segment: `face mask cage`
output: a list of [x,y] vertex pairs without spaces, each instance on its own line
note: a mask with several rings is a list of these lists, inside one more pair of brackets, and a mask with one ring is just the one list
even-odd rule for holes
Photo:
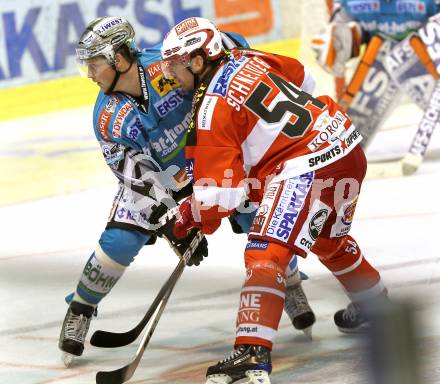
[[107,59],[103,56],[99,56],[94,58],[86,59],[77,59],[77,67],[81,76],[85,78],[91,77],[95,77],[99,76],[102,72],[110,67]]
[[173,56],[169,58],[164,59],[160,62],[161,68],[163,74],[166,79],[172,79],[175,77],[176,73],[179,69],[189,67],[191,63],[191,59],[189,54],[185,54],[183,55]]

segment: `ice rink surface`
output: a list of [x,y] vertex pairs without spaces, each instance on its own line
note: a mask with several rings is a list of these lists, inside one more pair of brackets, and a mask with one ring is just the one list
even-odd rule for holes
[[[21,176],[30,181],[17,192],[25,196],[21,200],[12,196],[0,209],[0,309],[0,384],[92,384],[97,371],[116,369],[126,364],[135,353],[138,343],[118,349],[106,350],[87,346],[84,354],[69,370],[63,367],[57,345],[60,328],[66,309],[63,296],[74,290],[78,278],[104,227],[116,188],[109,171],[103,168],[105,182],[90,185],[82,191],[31,201],[35,189],[41,189],[47,177],[35,181],[36,173],[45,171],[32,164],[32,174]],[[370,262],[379,269],[394,301],[409,300],[415,305],[418,322],[418,354],[420,358],[423,383],[440,383],[440,299],[438,294],[440,279],[440,256],[434,242],[439,233],[440,206],[438,200],[440,184],[440,132],[436,131],[426,159],[416,175],[404,178],[366,181],[358,204],[352,231]],[[210,255],[199,267],[186,269],[171,298],[131,383],[144,384],[179,383],[204,383],[206,368],[231,352],[239,290],[244,278],[243,251],[246,242],[245,235],[234,235],[226,220],[217,233],[209,237]],[[274,369],[272,384],[316,383],[335,384],[370,383],[367,358],[360,338],[340,334],[333,323],[333,313],[349,302],[338,284],[312,254],[300,262],[300,268],[311,277],[303,286],[317,317],[311,342],[290,325],[284,314],[272,353]],[[155,246],[145,247],[112,292],[100,305],[98,318],[92,322],[89,336],[97,329],[126,331],[137,323],[178,261],[166,244],[160,241]],[[33,148],[38,151],[38,136],[41,143],[48,145],[41,132],[54,127],[69,140],[82,140],[86,148],[95,154],[100,151],[94,141],[89,123],[90,109],[2,123],[5,135],[0,146],[0,155],[20,147],[22,152],[7,157],[3,164],[5,170],[26,153],[24,147],[31,135]],[[368,153],[370,158],[397,157],[405,153],[415,129],[420,113],[409,105],[398,109],[384,131],[377,136]],[[57,156],[46,152],[43,156],[56,163]],[[25,166],[20,172],[30,172]],[[17,126],[28,127],[20,131]]]

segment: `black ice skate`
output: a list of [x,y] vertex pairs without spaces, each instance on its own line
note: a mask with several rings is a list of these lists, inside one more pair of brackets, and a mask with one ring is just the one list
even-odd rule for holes
[[85,336],[86,337],[94,311],[94,307],[74,301],[72,301],[67,311],[62,327],[59,340],[59,347],[63,352],[62,358],[66,367],[69,367],[75,356],[81,356],[84,349]]
[[209,367],[206,375],[207,379],[206,384],[230,384],[242,379],[249,379],[242,384],[270,384],[269,375],[272,369],[270,350],[264,346],[254,345],[239,345],[230,356],[214,365]]
[[284,308],[296,330],[302,330],[309,339],[312,340],[312,328],[316,320],[315,316],[309,304],[306,296],[302,288],[301,282],[297,283],[297,284],[287,287]]
[[344,333],[363,333],[367,331],[370,327],[370,321],[368,320],[358,304],[350,303],[346,309],[340,310],[335,313],[334,317],[334,321],[339,330]]

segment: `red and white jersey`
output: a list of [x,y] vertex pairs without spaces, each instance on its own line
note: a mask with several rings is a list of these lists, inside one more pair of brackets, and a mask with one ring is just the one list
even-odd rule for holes
[[[187,171],[193,178],[195,200],[203,206],[200,217],[194,211],[196,220],[217,220],[227,215],[229,210],[234,209],[247,197],[260,203],[267,177],[283,180],[309,172],[330,164],[346,155],[360,142],[361,138],[348,117],[329,96],[313,97],[301,87],[311,83],[302,64],[295,59],[253,50],[234,50],[215,72],[206,86],[202,85],[197,91],[194,101],[193,121],[190,126],[186,149]],[[250,182],[250,189],[245,185]]]

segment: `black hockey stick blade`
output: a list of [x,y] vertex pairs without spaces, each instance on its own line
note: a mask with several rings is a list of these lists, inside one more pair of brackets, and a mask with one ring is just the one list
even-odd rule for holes
[[186,264],[185,258],[182,258],[168,279],[164,284],[150,306],[148,310],[140,322],[132,329],[126,332],[119,333],[100,330],[95,331],[90,341],[91,345],[103,348],[113,348],[125,346],[135,341],[139,336],[152,317],[165,296],[172,291],[174,287],[181,275]]
[[[111,371],[99,371],[96,376],[96,384],[121,384],[131,379],[134,373],[137,368],[145,350],[152,336],[172,292],[173,288],[172,286],[162,299],[159,305],[153,315],[152,320],[144,335],[133,360],[125,366],[119,369]],[[185,266],[184,262],[180,272],[182,273]],[[178,266],[181,265],[179,261]]]
[[[92,335],[90,342],[93,346],[104,348],[113,348],[125,346],[135,341],[139,336],[155,312],[160,303],[169,290],[174,288],[186,264],[190,258],[193,251],[198,247],[204,236],[199,232],[191,244],[191,245],[183,255],[179,255],[180,261],[171,275],[162,287],[146,313],[140,322],[132,329],[126,332],[120,333],[111,332],[99,330]],[[178,253],[176,248],[174,252]]]

